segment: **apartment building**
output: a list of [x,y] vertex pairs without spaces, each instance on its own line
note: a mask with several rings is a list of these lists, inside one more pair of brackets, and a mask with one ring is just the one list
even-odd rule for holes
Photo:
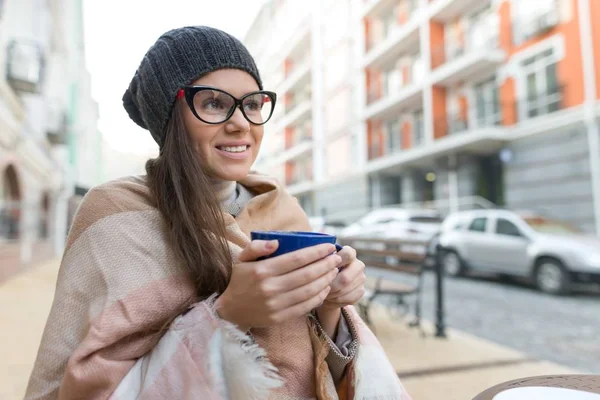
[[302,2],[275,0],[267,3],[247,35],[246,42],[257,55],[266,84],[282,98],[275,121],[266,128],[265,147],[255,168],[277,175],[299,199],[309,214],[349,220],[373,208],[396,204],[415,206],[430,204],[445,212],[455,209],[496,205],[542,212],[592,232],[600,232],[600,155],[598,118],[600,90],[600,3],[592,0],[346,0]]
[[75,186],[92,182],[99,165],[97,157],[101,144],[97,128],[98,108],[91,96],[91,78],[85,67],[81,0],[0,0],[0,264],[0,280],[27,264],[60,254],[66,238],[70,198],[75,194]]

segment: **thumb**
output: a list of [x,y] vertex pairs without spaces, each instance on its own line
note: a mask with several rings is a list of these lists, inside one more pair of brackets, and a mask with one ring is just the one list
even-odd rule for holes
[[247,262],[256,261],[259,257],[267,256],[275,252],[278,248],[278,244],[279,244],[277,240],[266,241],[262,240],[252,240],[250,244],[243,249],[239,256],[239,262]]

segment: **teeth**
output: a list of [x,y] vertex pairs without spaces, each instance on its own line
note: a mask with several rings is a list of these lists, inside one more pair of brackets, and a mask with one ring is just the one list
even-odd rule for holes
[[220,149],[228,152],[237,153],[246,151],[247,147],[248,146],[244,145],[242,146],[233,146],[235,147],[221,146],[219,147]]

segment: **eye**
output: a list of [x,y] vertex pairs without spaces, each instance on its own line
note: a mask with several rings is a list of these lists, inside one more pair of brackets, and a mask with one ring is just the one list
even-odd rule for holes
[[253,99],[251,100],[246,100],[248,101],[244,102],[244,106],[245,110],[250,111],[258,111],[262,108],[262,104],[259,102]]
[[222,110],[226,107],[225,106],[222,101],[221,101],[217,98],[213,98],[215,99],[209,99],[205,100],[202,104],[202,108],[206,110]]

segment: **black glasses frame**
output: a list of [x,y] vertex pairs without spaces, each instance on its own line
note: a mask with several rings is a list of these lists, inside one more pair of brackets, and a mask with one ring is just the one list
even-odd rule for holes
[[[181,89],[183,90],[185,99],[188,106],[196,118],[205,123],[213,125],[216,125],[224,123],[229,120],[234,113],[236,108],[239,108],[245,119],[253,125],[263,125],[271,119],[274,111],[277,99],[277,94],[274,92],[261,90],[252,92],[245,95],[239,99],[224,90],[210,86],[185,86]],[[197,93],[204,90],[209,90],[221,92],[229,96],[234,100],[234,104],[229,111],[225,119],[219,122],[210,122],[203,119],[199,116],[195,108],[194,102],[194,98]],[[262,123],[256,123],[250,120],[250,119],[246,114],[243,107],[243,101],[247,98],[257,94],[262,94],[269,97],[272,103],[270,114]]]

